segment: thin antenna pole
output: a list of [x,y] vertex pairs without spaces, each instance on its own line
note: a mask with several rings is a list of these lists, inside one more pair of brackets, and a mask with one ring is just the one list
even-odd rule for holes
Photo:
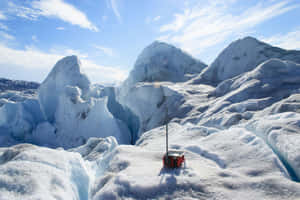
[[168,113],[168,109],[166,106],[166,119],[165,117],[166,125],[166,156],[167,160],[166,161],[168,167],[168,119],[167,121]]

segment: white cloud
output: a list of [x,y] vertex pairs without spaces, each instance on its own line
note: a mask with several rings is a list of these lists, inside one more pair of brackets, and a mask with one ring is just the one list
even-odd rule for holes
[[295,8],[295,6],[288,5],[288,1],[284,1],[272,3],[269,2],[265,3],[260,2],[255,5],[244,10],[240,14],[231,12],[232,8],[237,1],[233,0],[234,1],[211,1],[205,6],[202,4],[194,5],[189,8],[185,8],[183,13],[177,14],[174,15],[174,19],[171,23],[160,26],[160,32],[163,34],[158,38],[163,38],[165,41],[177,44],[182,48],[192,53],[197,54],[209,47],[211,47],[222,42],[230,37],[238,36],[242,33],[250,30],[257,25],[283,13]]
[[40,16],[57,18],[62,20],[73,25],[77,25],[81,27],[81,28],[85,28],[94,31],[98,31],[98,28],[91,22],[90,22],[85,14],[76,8],[72,5],[67,3],[62,0],[35,0],[31,2],[31,7],[29,7],[13,4],[15,3],[9,2],[10,13],[11,12],[12,12],[17,16],[32,20],[35,20]]
[[4,13],[0,11],[0,20],[6,20],[8,18],[3,14]]
[[105,54],[109,56],[113,56],[114,54],[113,49],[106,47],[98,45],[94,45],[95,48],[99,50]]
[[9,3],[8,1],[8,12],[14,14],[15,16],[24,18],[30,20],[37,20],[37,19],[40,15],[40,11],[32,8],[20,5],[16,5],[16,4],[10,1]]
[[15,37],[5,32],[1,31],[0,32],[0,37],[1,37],[8,40],[15,40]]
[[0,24],[0,29],[3,30],[8,31],[9,29],[5,24],[1,23]]
[[162,16],[157,16],[152,20],[155,21],[159,21],[161,17]]
[[32,39],[34,42],[38,42],[37,36],[36,35],[32,35]]
[[180,30],[186,23],[189,18],[189,14],[190,10],[185,10],[183,14],[176,14],[174,15],[175,19],[174,21],[169,24],[164,25],[160,27],[160,32],[172,31],[176,32]]
[[300,49],[300,28],[297,29],[292,31],[284,34],[277,34],[267,38],[262,38],[262,40],[275,46],[276,46],[287,49]]
[[57,45],[54,46],[48,51],[52,54],[60,55],[64,56],[68,56],[75,55],[82,59],[84,59],[88,58],[88,54],[87,53],[83,53],[79,50],[72,49],[65,46]]
[[145,21],[147,25],[148,24],[149,24],[153,22],[158,22],[161,18],[161,16],[157,16],[153,18],[152,18],[148,16],[148,18],[147,16]]
[[57,27],[56,30],[65,30],[65,28],[63,27]]
[[118,7],[116,0],[110,0],[111,6],[114,13],[120,23],[122,22],[122,20]]
[[[15,69],[25,69],[28,75],[35,74],[38,70],[43,72],[42,75],[44,77],[34,77],[33,79],[37,81],[41,81],[46,78],[47,73],[50,71],[57,61],[65,56],[60,54],[51,53],[47,53],[39,50],[35,48],[27,48],[20,50],[11,48],[3,44],[0,44],[0,69],[7,68],[9,69],[8,73],[13,69],[15,71],[19,71]],[[92,61],[84,58],[81,58],[82,65],[83,69],[91,80],[93,82],[113,82],[120,81],[126,78],[128,72],[117,67],[105,66],[99,65]],[[22,76],[25,74],[14,74],[14,77]],[[2,70],[2,76],[5,76],[4,72]],[[38,75],[41,76],[41,74]]]

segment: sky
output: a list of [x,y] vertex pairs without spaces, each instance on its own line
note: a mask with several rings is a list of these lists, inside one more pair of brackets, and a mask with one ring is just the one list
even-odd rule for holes
[[42,82],[58,60],[69,55],[76,55],[80,58],[83,70],[93,83],[116,83],[125,79],[134,65],[136,58],[146,46],[157,40],[166,42],[184,50],[192,56],[208,64],[212,63],[221,51],[233,41],[246,36],[252,36],[276,46],[287,49],[300,49],[300,0],[215,0],[211,1],[203,0],[0,0],[0,77],[12,79]]

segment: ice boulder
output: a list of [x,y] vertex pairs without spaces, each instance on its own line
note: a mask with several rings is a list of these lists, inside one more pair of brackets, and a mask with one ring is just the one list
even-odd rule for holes
[[40,86],[38,91],[38,95],[42,110],[47,120],[52,123],[55,119],[55,114],[58,104],[59,97],[65,91],[65,87],[69,85],[80,88],[82,95],[83,99],[88,92],[90,87],[90,82],[87,76],[83,73],[79,59],[75,56],[68,56],[58,61],[52,70],[47,77]]
[[4,104],[0,109],[0,135],[1,139],[0,146],[8,146],[17,142],[29,142],[30,140],[32,130],[34,130],[37,124],[43,122],[44,120],[42,113],[40,109],[39,103],[37,99],[29,99],[25,101],[17,103],[11,102]]
[[125,83],[131,85],[137,82],[148,82],[163,81],[180,82],[185,81],[190,78],[200,73],[207,65],[189,55],[181,50],[171,45],[161,42],[155,41],[143,50],[136,60],[134,67]]
[[198,78],[193,81],[196,83],[208,83],[216,85],[222,81],[229,79],[246,72],[250,71],[263,62],[271,58],[278,58],[282,60],[287,60],[295,62],[300,64],[300,51],[291,50],[291,51],[286,50],[269,45],[251,37],[247,37],[235,41],[222,51],[213,63],[204,70],[203,70]]

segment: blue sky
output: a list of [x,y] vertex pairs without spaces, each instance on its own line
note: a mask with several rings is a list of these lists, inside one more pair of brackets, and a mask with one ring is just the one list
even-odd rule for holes
[[209,65],[229,43],[237,39],[250,35],[276,46],[288,49],[300,49],[300,2],[296,0],[216,0],[212,1],[200,0],[21,0],[0,0],[0,77],[15,79],[31,80],[41,82],[45,79],[50,70],[59,59],[67,55],[78,55],[81,60],[84,70],[93,82],[103,83],[120,81],[127,77],[138,55],[144,48],[155,40],[159,40],[167,42],[181,48]]

